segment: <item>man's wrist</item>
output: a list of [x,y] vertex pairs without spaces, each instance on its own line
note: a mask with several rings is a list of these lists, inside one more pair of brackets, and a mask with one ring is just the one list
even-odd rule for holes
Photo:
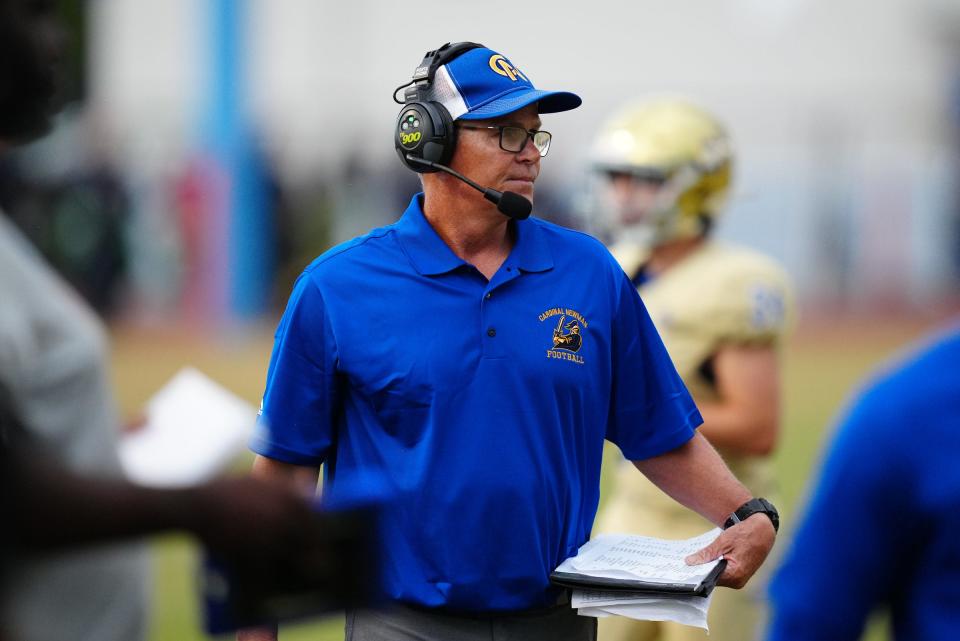
[[779,514],[774,505],[764,498],[753,498],[743,504],[728,517],[723,526],[726,529],[758,513],[766,516],[770,521],[774,528],[775,532],[779,530]]

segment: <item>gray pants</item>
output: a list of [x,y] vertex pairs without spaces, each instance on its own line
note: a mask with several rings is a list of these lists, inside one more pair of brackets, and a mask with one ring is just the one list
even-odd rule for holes
[[567,604],[535,612],[498,617],[490,616],[474,617],[453,615],[393,605],[389,610],[351,610],[346,613],[345,630],[345,641],[596,641],[596,618],[580,616]]

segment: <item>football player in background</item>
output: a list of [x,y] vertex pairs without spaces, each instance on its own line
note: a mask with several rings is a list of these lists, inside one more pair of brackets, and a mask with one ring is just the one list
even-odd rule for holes
[[[785,273],[772,259],[751,250],[718,242],[711,236],[730,187],[733,155],[726,130],[712,115],[682,100],[661,98],[629,106],[606,123],[598,135],[590,163],[599,180],[599,202],[615,239],[611,250],[639,291],[679,373],[692,394],[705,420],[700,430],[722,455],[733,472],[758,497],[770,497],[775,491],[771,455],[776,445],[780,414],[780,348],[790,315],[790,287]],[[675,503],[626,461],[617,472],[614,488],[597,520],[597,532],[633,533],[666,538],[687,538],[709,530],[713,524]],[[709,617],[710,641],[748,641],[756,637],[762,614],[762,581],[755,581],[744,589],[715,591]],[[708,638],[702,629],[677,624],[614,617],[600,620],[600,641],[674,641]]]

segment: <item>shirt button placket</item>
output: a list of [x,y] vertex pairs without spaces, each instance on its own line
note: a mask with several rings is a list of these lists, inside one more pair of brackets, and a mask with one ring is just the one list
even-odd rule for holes
[[482,311],[483,331],[485,335],[482,339],[483,343],[483,354],[485,358],[496,358],[502,356],[499,341],[494,340],[497,335],[497,329],[491,305],[493,295],[493,291],[486,291],[482,297]]

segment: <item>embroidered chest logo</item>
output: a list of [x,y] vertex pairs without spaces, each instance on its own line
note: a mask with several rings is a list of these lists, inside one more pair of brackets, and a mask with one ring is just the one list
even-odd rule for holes
[[[585,337],[585,331],[588,326],[586,319],[576,310],[558,307],[549,309],[539,315],[538,319],[542,323],[550,321],[548,325],[552,328],[552,346],[546,350],[546,358],[563,360],[581,365],[584,364],[584,358],[580,353]],[[552,321],[556,317],[556,322]]]

